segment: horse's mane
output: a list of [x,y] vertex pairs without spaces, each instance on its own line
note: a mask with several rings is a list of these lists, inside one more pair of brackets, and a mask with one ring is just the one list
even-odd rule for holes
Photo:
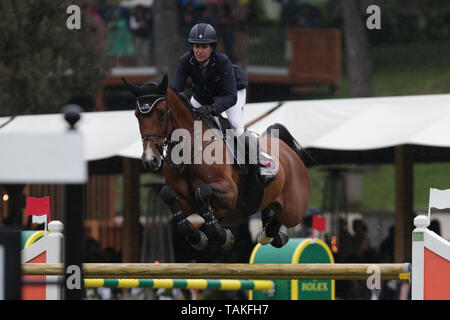
[[[184,105],[186,107],[192,112],[195,109],[190,102],[189,98],[182,92],[179,92],[177,95],[178,97]],[[218,115],[219,120],[224,130],[225,129],[232,129],[232,127],[227,119],[225,119],[222,115]],[[217,128],[217,125],[212,119],[206,118],[202,120],[207,120],[209,124]]]
[[182,92],[180,92],[177,94],[179,99],[183,102],[183,104],[191,110],[194,108],[190,102],[189,98]]

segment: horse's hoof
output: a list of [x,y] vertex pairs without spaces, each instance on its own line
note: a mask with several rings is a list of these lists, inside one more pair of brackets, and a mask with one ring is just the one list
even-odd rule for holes
[[202,231],[198,230],[200,234],[201,239],[200,240],[197,244],[191,244],[192,247],[197,250],[200,251],[204,250],[208,245],[208,239],[207,237]]
[[281,232],[279,232],[274,238],[272,242],[271,241],[272,246],[277,247],[275,248],[280,248],[284,246],[289,240],[289,238],[285,233]]
[[232,232],[228,229],[225,229],[226,235],[226,240],[225,242],[222,246],[222,248],[227,249],[231,249],[234,245],[234,236]]
[[270,237],[267,236],[265,230],[266,229],[262,229],[259,234],[257,238],[259,244],[264,245],[266,245],[272,242],[274,238]]

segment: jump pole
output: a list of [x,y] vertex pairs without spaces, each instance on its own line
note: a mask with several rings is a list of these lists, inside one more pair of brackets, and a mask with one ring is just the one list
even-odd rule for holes
[[[183,263],[160,263],[156,264],[142,263],[131,264],[123,263],[106,264],[90,263],[84,263],[83,268],[84,278],[133,278],[150,279],[154,278],[167,279],[175,278],[210,279],[239,279],[258,280],[295,279],[325,279],[348,280],[366,280],[376,270],[382,280],[392,280],[407,279],[409,275],[410,263],[386,264],[300,264],[296,265],[280,264],[259,264],[255,265],[249,264],[218,263],[214,264],[200,263],[193,264]],[[22,265],[22,275],[61,275],[63,271],[63,264],[52,264],[35,263]]]
[[172,288],[189,289],[206,290],[210,289],[217,290],[243,290],[268,291],[274,289],[274,282],[269,280],[248,280],[210,279],[84,279],[83,284],[85,288],[97,288],[101,287],[116,288],[152,288],[156,289],[163,288],[169,289]]

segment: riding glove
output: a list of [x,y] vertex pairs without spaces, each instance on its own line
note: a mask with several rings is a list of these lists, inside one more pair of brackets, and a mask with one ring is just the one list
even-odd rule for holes
[[215,115],[216,111],[214,108],[209,105],[204,105],[206,106],[202,106],[196,109],[197,114],[201,117],[212,115],[210,114]]

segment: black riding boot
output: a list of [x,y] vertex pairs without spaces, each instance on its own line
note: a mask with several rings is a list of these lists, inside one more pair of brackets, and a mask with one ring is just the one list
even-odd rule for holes
[[[269,166],[274,165],[273,159],[264,151],[260,147],[258,139],[254,134],[248,133],[244,133],[237,137],[238,146],[245,146],[245,154],[248,158],[246,162],[246,166],[251,174],[253,173],[257,175],[259,182],[266,187],[275,180],[276,176],[270,169],[269,171]],[[261,153],[264,157],[266,161],[261,161]]]

